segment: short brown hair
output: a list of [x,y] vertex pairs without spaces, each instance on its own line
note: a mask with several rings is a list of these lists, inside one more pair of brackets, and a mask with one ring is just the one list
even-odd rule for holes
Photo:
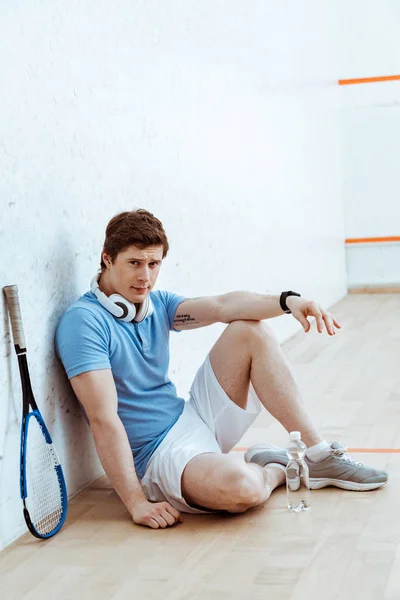
[[[113,262],[118,254],[130,245],[135,245],[140,248],[144,248],[153,245],[163,245],[163,259],[167,255],[169,248],[167,237],[162,224],[153,214],[144,209],[136,209],[138,210],[122,212],[116,215],[111,219],[106,228],[106,232],[102,255],[104,252],[108,254]],[[101,255],[101,269],[104,270],[106,266]]]

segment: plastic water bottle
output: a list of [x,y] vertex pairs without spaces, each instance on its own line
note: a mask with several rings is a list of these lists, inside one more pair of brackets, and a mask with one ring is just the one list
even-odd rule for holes
[[286,471],[287,497],[287,502],[289,510],[296,512],[307,511],[310,507],[309,469],[304,459],[305,453],[307,449],[306,445],[301,440],[301,433],[297,431],[290,432],[290,440],[286,451],[289,459]]

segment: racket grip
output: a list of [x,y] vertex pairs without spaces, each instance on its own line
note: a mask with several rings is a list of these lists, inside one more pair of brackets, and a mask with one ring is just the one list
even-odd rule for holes
[[25,340],[22,322],[17,285],[10,285],[3,288],[6,298],[8,306],[13,334],[14,344],[17,347],[21,350],[26,348],[25,344]]

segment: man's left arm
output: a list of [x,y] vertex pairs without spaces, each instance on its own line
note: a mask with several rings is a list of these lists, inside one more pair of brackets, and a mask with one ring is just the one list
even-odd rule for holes
[[[185,330],[194,329],[210,325],[217,322],[228,323],[237,320],[263,320],[273,318],[285,314],[281,307],[279,295],[262,294],[244,291],[235,291],[217,296],[204,297],[188,299],[179,305],[175,314],[174,323],[174,328],[178,330]],[[306,333],[310,330],[310,323],[308,317],[315,317],[317,324],[317,330],[321,333],[325,327],[330,336],[335,334],[335,327],[340,329],[340,324],[326,311],[314,301],[296,296],[287,296],[286,303],[292,314],[302,325]]]

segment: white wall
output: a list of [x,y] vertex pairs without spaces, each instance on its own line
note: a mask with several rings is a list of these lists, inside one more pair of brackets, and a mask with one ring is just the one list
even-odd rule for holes
[[[345,211],[345,226],[346,238],[371,238],[391,236],[400,236],[399,158],[400,154],[400,81],[344,86],[341,90],[341,98],[343,105],[341,124],[343,139],[343,195]],[[350,3],[342,1],[340,5],[341,39],[339,55],[341,78],[358,78],[400,74],[400,4],[396,1],[354,0]],[[375,242],[350,245],[346,248],[348,283],[350,288],[400,285],[400,243]]]
[[[296,289],[328,306],[345,296],[344,227],[340,193],[340,139],[337,89],[317,85],[338,75],[333,38],[333,5],[313,2],[299,4],[259,0],[250,4],[241,1],[203,0],[146,3],[121,0],[98,3],[79,1],[37,2],[22,0],[0,6],[0,55],[13,59],[0,61],[1,94],[0,197],[2,202],[0,284],[19,284],[33,386],[63,462],[71,495],[102,473],[87,429],[64,375],[53,354],[53,330],[66,307],[88,288],[89,281],[97,267],[106,223],[119,210],[146,207],[163,221],[172,245],[157,286],[190,296],[214,294],[240,289],[262,292]],[[25,531],[17,486],[20,412],[20,385],[3,304],[0,385],[7,393],[0,395],[0,548]],[[171,376],[184,398],[198,367],[225,326],[216,326],[172,336]],[[283,316],[271,323],[282,341],[301,327],[292,317]],[[309,82],[318,86],[310,91]]]

